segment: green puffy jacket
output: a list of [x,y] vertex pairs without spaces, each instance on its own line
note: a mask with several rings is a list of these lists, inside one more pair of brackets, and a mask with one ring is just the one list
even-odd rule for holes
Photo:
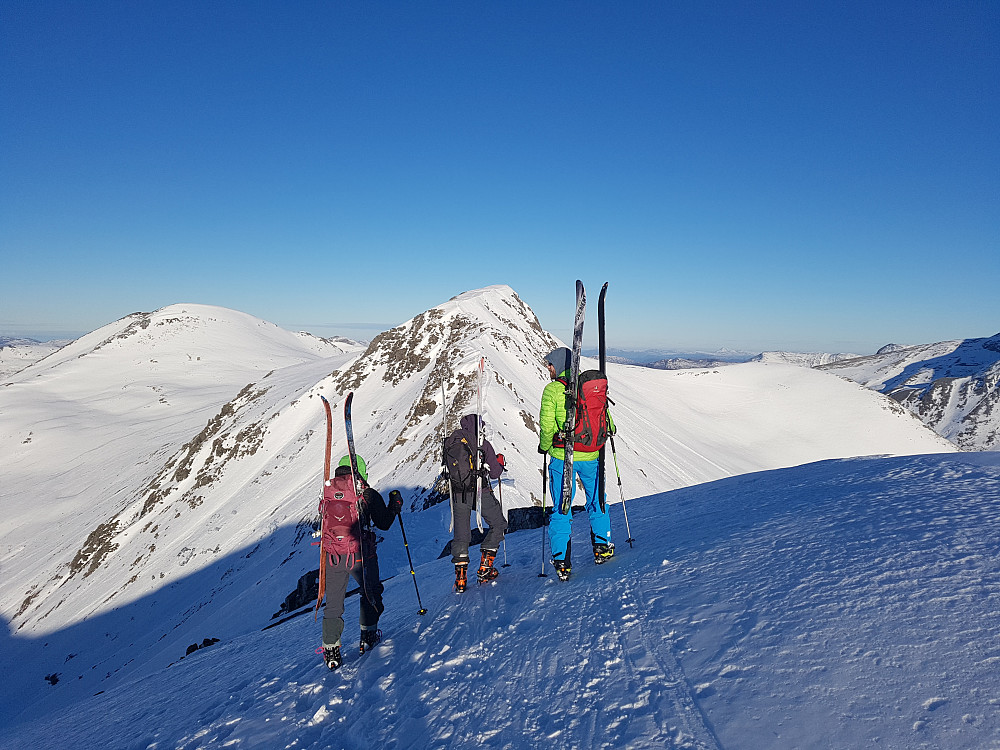
[[[566,404],[565,385],[557,379],[548,383],[543,390],[539,417],[540,429],[540,448],[546,451],[554,458],[564,460],[566,451],[562,448],[552,446],[554,436],[562,427],[566,420]],[[598,458],[599,452],[574,451],[573,456],[574,461],[592,461]],[[608,414],[609,431],[614,432],[613,422]],[[569,379],[569,371],[560,374],[561,378]]]

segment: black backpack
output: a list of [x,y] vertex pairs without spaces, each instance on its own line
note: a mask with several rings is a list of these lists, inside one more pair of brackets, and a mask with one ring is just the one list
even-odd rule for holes
[[444,463],[447,468],[452,489],[461,492],[476,490],[476,474],[473,459],[473,449],[464,437],[458,434],[453,434],[444,441]]

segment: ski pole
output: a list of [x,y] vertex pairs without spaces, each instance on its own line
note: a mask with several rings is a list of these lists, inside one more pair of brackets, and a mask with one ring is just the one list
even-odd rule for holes
[[545,570],[545,523],[544,525],[545,516],[547,489],[547,453],[543,455],[542,479],[543,485],[541,522],[540,527],[542,532],[541,545],[541,571],[537,577],[547,577]]
[[[503,478],[502,480],[502,474],[498,481],[499,502],[501,507],[501,513],[503,513],[502,486]],[[511,567],[507,561],[506,546],[506,538],[502,539],[504,563],[501,567]],[[498,463],[505,469],[505,456],[501,453],[496,454]]]
[[[398,517],[403,540],[407,555],[411,574],[414,585],[419,607],[418,614],[423,615],[428,611],[423,607],[418,590],[415,573],[413,566],[412,559],[409,549],[401,514]],[[401,496],[398,490],[392,490],[389,495],[391,503],[398,499],[401,504],[402,502]]]
[[616,472],[618,485],[620,492],[628,537],[627,541],[632,549],[634,540],[631,535],[628,518],[624,493],[616,453],[613,436],[609,436]]

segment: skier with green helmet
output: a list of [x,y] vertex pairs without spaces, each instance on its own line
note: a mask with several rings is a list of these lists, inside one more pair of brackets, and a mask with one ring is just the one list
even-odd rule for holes
[[324,662],[332,670],[342,665],[341,636],[344,628],[343,613],[348,582],[352,576],[360,587],[360,654],[370,650],[381,638],[378,621],[384,609],[376,547],[376,536],[370,527],[372,523],[381,530],[388,530],[401,510],[401,499],[387,505],[380,494],[367,484],[367,466],[361,456],[355,456],[357,471],[355,476],[349,456],[344,455],[325,489],[320,508],[323,523],[322,545],[326,584],[326,604],[322,626]]
[[[568,580],[571,572],[571,541],[572,511],[564,514],[560,510],[565,462],[565,437],[562,433],[567,418],[566,401],[566,388],[570,375],[572,353],[568,348],[560,347],[549,353],[544,360],[550,381],[543,389],[539,415],[540,437],[538,453],[548,455],[548,467],[553,506],[548,529],[553,565],[560,580]],[[571,501],[575,492],[577,480],[583,485],[586,498],[585,506],[591,524],[591,538],[595,564],[602,564],[614,556],[614,545],[611,539],[611,523],[604,497],[599,497],[599,451],[574,450],[572,469],[574,476],[571,486]],[[608,414],[608,427],[614,434],[614,425]]]

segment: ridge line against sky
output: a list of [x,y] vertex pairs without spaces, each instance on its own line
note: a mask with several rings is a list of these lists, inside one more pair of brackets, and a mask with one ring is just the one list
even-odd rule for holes
[[233,2],[146,5],[107,0],[70,4],[44,0],[9,0],[0,7],[0,179],[0,334],[49,338],[86,333],[132,312],[188,301],[234,308],[294,330],[367,339],[467,290],[508,283],[537,314],[544,328],[565,340],[571,326],[574,278],[583,278],[593,296],[607,279],[609,341],[622,348],[773,350],[871,353],[886,343],[918,343],[995,335],[1000,326],[994,301],[1000,269],[1000,4],[975,0],[939,3],[676,2],[416,3]]

